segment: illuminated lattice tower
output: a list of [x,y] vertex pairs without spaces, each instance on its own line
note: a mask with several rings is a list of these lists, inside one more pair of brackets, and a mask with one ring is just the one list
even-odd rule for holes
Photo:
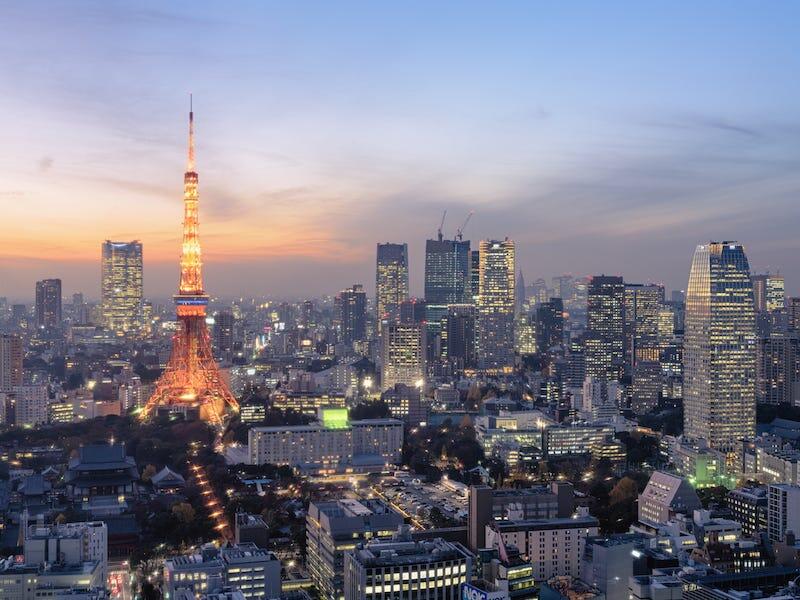
[[187,170],[184,177],[184,212],[180,283],[178,292],[174,297],[179,328],[173,337],[173,346],[169,361],[143,411],[145,419],[160,407],[173,411],[198,410],[201,419],[219,426],[223,424],[226,407],[238,412],[238,403],[223,380],[212,353],[209,333],[206,324],[206,311],[208,296],[203,289],[201,251],[198,232],[198,176],[195,170],[193,114],[190,108],[189,119],[189,142]]

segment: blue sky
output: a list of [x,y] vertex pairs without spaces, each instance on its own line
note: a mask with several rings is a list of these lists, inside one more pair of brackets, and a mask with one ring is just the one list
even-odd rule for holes
[[0,197],[6,216],[0,223],[0,295],[28,297],[37,278],[61,275],[66,290],[97,295],[100,243],[105,238],[143,240],[146,260],[146,294],[165,297],[176,287],[188,91],[195,95],[203,238],[209,291],[222,294],[297,295],[331,293],[357,281],[372,287],[376,241],[408,241],[411,253],[412,291],[421,293],[424,239],[434,234],[445,207],[451,234],[471,209],[476,212],[466,232],[471,239],[511,236],[518,242],[518,262],[528,280],[558,274],[620,273],[632,281],[662,281],[670,288],[684,288],[693,246],[709,239],[737,239],[745,243],[753,268],[784,272],[790,293],[800,292],[798,191],[800,184],[800,4],[788,2],[336,3],[207,3],[37,2],[0,5],[0,123],[6,151],[0,152]]

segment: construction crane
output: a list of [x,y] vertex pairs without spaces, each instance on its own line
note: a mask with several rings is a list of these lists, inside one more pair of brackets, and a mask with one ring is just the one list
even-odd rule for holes
[[463,241],[463,232],[469,222],[471,218],[475,211],[470,211],[461,227],[458,228],[456,236],[459,241]]
[[443,213],[443,214],[440,225],[437,231],[438,239],[441,242],[443,239],[443,232],[442,232],[447,212],[446,208]]

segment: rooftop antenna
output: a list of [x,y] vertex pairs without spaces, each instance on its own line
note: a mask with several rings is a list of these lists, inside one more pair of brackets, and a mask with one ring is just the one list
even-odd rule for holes
[[190,95],[190,102],[189,125],[189,140],[188,159],[187,172],[193,172],[195,168],[194,134],[193,119],[193,100],[191,92]]

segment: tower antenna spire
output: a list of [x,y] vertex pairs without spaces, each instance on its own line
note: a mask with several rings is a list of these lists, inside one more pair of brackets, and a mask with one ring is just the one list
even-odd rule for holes
[[188,156],[187,171],[192,172],[195,170],[195,160],[194,137],[193,112],[193,100],[191,92],[190,95],[190,102],[189,125],[189,139]]

